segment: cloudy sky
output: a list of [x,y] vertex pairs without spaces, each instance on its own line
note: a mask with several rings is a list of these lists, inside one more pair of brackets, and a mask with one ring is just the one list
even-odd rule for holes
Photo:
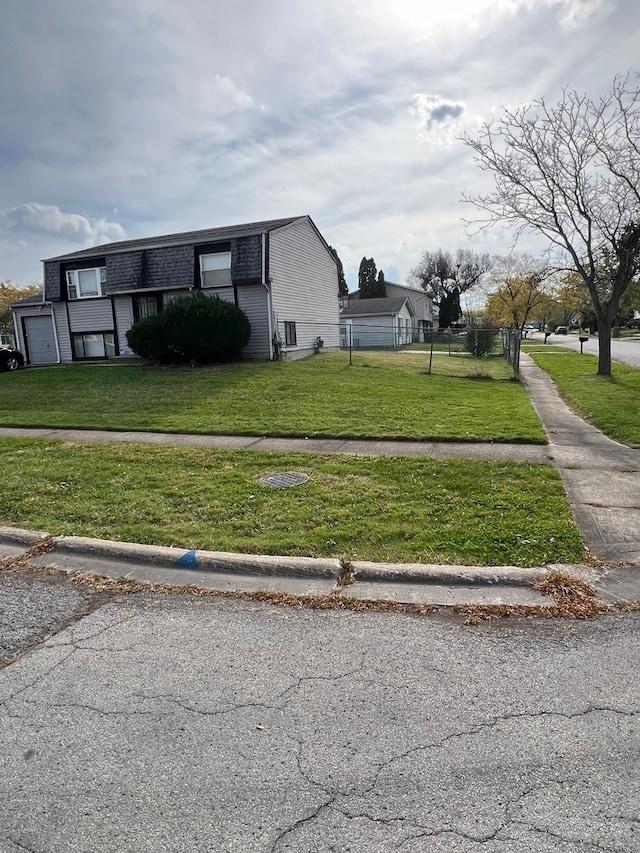
[[[403,282],[425,249],[469,247],[480,251],[509,252],[510,233],[496,228],[469,238],[462,220],[472,212],[459,200],[463,191],[473,194],[491,185],[457,137],[499,113],[501,105],[516,106],[541,96],[555,102],[565,86],[595,95],[605,92],[616,73],[640,69],[640,3],[636,0],[206,0],[3,0],[0,39],[0,280],[41,281],[41,258],[110,241],[308,213],[343,259],[349,284],[355,286],[361,256],[373,256],[388,279]],[[535,242],[520,247],[536,251]]]

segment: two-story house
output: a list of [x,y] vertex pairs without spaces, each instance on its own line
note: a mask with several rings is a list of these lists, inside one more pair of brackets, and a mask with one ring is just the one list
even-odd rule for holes
[[200,290],[211,296],[232,301],[246,313],[251,324],[251,337],[242,355],[260,359],[305,357],[317,350],[319,338],[327,349],[339,347],[339,316],[337,265],[328,245],[309,216],[303,216],[104,244],[44,260],[44,291],[42,299],[25,300],[12,305],[16,342],[30,365],[113,358],[130,353],[125,334],[136,320],[160,311],[170,299]]

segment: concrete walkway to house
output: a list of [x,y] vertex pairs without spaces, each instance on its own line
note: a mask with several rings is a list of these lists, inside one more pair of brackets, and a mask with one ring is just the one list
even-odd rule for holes
[[[605,600],[640,600],[640,452],[615,442],[571,412],[560,397],[552,380],[525,354],[521,355],[521,376],[547,434],[549,445],[393,441],[172,434],[87,430],[0,428],[0,437],[24,437],[96,443],[136,443],[270,451],[475,459],[554,464],[559,470],[585,544],[593,556],[607,565],[600,571],[590,567],[559,567],[593,581]],[[46,566],[54,556],[56,564],[68,570],[81,569],[89,563],[100,573],[162,583],[195,584],[222,589],[262,589],[303,593],[321,593],[333,588],[340,566],[338,561],[197,552],[59,536],[53,553],[36,557],[35,562]],[[441,603],[540,603],[541,596],[530,587],[531,582],[544,574],[546,568],[486,567],[367,564],[354,564],[360,583],[344,588],[344,596]],[[43,534],[0,530],[0,554],[18,556]]]

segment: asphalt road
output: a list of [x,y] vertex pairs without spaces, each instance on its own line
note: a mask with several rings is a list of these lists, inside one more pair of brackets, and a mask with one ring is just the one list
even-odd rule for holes
[[[640,335],[632,338],[612,338],[611,342],[612,354],[613,359],[630,365],[640,367]],[[551,334],[546,343],[580,352],[580,344],[577,334],[561,335]],[[589,340],[584,344],[583,352],[598,356],[598,336],[589,336]],[[534,332],[528,339],[544,343],[544,337],[542,333]]]
[[4,575],[0,592],[18,627],[20,607],[32,628],[18,641],[32,649],[0,671],[0,849],[5,853],[59,853],[105,851],[148,853],[331,851],[441,853],[640,851],[639,713],[640,615],[614,616],[588,622],[518,619],[465,626],[458,617],[301,610],[230,600],[138,595],[105,602],[64,592],[55,612],[56,624],[72,623],[43,643],[33,645],[47,629],[47,614],[56,593],[52,580]]

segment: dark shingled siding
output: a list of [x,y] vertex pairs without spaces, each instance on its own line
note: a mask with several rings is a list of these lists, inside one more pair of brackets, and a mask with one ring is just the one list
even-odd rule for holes
[[231,260],[232,280],[234,284],[261,283],[261,267],[262,247],[261,234],[247,237],[231,240]]
[[[188,289],[199,285],[199,271],[194,244],[179,246],[172,246],[108,255],[99,257],[100,264],[106,263],[106,278],[105,295],[112,295],[122,292],[150,289]],[[231,240],[232,278],[234,284],[261,283],[262,236],[254,235]],[[64,291],[61,287],[61,264],[57,262],[45,262],[45,291],[47,300],[58,300],[63,298]],[[94,259],[88,257],[82,261],[66,265],[75,268],[90,268],[94,263]]]
[[106,256],[106,280],[105,295],[131,290],[146,286],[139,280],[142,267],[142,252],[132,252],[113,256]]
[[176,288],[189,288],[193,286],[194,254],[194,245],[186,245],[146,250],[149,286],[155,289]]
[[47,262],[44,266],[44,284],[45,300],[50,301],[58,301],[62,298],[61,289],[61,276],[60,263],[56,262]]

